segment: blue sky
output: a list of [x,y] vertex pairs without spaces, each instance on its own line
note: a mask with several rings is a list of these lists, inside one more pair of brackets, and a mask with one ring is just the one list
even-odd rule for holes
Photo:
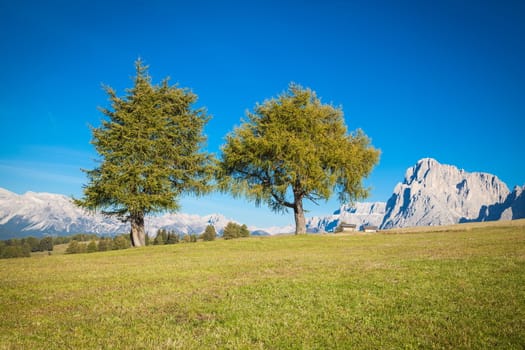
[[[29,191],[58,193],[79,196],[86,180],[79,168],[93,168],[96,154],[89,143],[91,136],[88,125],[98,126],[102,117],[96,107],[109,105],[100,84],[111,85],[121,96],[132,83],[133,63],[139,56],[148,64],[154,81],[170,76],[173,82],[192,89],[213,117],[206,129],[208,151],[217,153],[225,135],[259,102],[283,92],[291,81],[314,89],[323,101],[342,106],[349,129],[362,128],[382,154],[380,162],[365,183],[373,188],[369,200],[386,201],[408,167],[423,157],[432,157],[443,163],[456,165],[468,171],[482,171],[495,174],[511,187],[525,184],[525,1],[349,1],[97,1],[0,1],[0,114],[2,129],[0,140],[0,187],[19,193]],[[243,200],[235,200],[226,195],[214,194],[203,198],[184,198],[182,211],[201,215],[218,212],[244,223],[263,227],[293,223],[293,215],[278,215]],[[311,215],[329,214],[339,206],[335,199],[319,206],[307,205]]]

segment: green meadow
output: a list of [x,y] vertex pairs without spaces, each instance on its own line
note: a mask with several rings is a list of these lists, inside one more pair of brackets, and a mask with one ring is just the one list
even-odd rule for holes
[[427,349],[523,349],[525,345],[525,220],[488,225],[460,225],[446,228],[362,234],[281,236],[158,246],[87,254],[65,255],[59,247],[50,255],[42,254],[28,258],[0,260],[0,349],[400,349],[422,348]]

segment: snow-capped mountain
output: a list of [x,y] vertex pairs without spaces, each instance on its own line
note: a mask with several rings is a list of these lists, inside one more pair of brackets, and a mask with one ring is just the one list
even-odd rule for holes
[[51,234],[93,233],[102,234],[114,234],[129,231],[126,225],[118,220],[98,215],[92,215],[75,206],[67,196],[56,194],[27,192],[22,196],[0,188],[0,237],[4,238],[20,236]]
[[231,221],[224,216],[219,214],[214,214],[203,216],[181,213],[177,213],[173,214],[165,214],[161,216],[150,216],[145,218],[146,232],[154,237],[159,228],[160,229],[172,230],[178,233],[187,234],[200,234],[204,232],[206,226],[210,225],[214,226],[217,232],[221,232],[224,227]]
[[309,218],[306,223],[308,232],[316,233],[319,232],[333,232],[340,223],[355,224],[358,230],[359,229],[366,225],[371,225],[379,227],[383,220],[385,214],[386,202],[359,202],[352,205],[343,205],[331,215],[322,217],[317,217]]
[[258,228],[253,226],[249,227],[248,228],[253,236],[269,236],[283,234],[290,234],[294,232],[295,232],[295,226],[291,225],[287,225],[289,226],[274,226],[263,228]]
[[[68,235],[78,233],[93,233],[103,235],[115,235],[129,232],[129,224],[123,223],[115,218],[109,218],[100,214],[92,214],[76,206],[69,197],[58,194],[28,192],[22,195],[16,194],[4,189],[0,188],[0,240],[15,237],[54,235]],[[185,214],[167,214],[160,216],[146,217],[146,231],[153,237],[160,228],[170,229],[183,234],[202,233],[207,225],[212,224],[219,233],[230,220],[222,215],[216,214],[204,216]]]
[[454,166],[441,164],[435,160],[430,158],[421,159],[415,166],[408,169],[403,182],[397,185],[392,196],[387,203],[385,216],[381,228],[385,229],[397,227],[439,225],[446,225],[464,222],[506,219],[515,219],[524,217],[522,188],[520,193],[518,187],[512,194],[506,185],[497,176],[479,172],[467,172]]

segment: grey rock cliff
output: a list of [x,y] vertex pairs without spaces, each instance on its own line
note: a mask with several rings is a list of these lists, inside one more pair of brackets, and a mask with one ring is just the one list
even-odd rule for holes
[[484,205],[480,210],[479,217],[474,221],[512,220],[525,218],[525,186],[521,187],[517,186],[509,194],[504,202],[493,204],[488,206]]
[[441,164],[435,160],[430,158],[421,159],[415,166],[408,169],[403,182],[397,185],[392,196],[387,203],[385,216],[381,228],[386,229],[396,227],[440,225],[446,225],[469,221],[480,221],[482,212],[491,206],[495,206],[505,202],[510,193],[508,187],[494,175],[478,172],[467,172],[454,166]]

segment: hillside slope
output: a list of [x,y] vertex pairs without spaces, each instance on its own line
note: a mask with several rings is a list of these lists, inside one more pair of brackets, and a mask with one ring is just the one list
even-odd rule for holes
[[522,294],[525,283],[525,226],[509,226],[502,222],[496,226],[481,224],[468,230],[461,229],[475,224],[459,225],[450,232],[431,232],[407,234],[284,236],[157,246],[79,255],[41,255],[37,257],[0,260],[0,301],[0,344],[7,349],[174,349],[297,349],[398,349],[402,348],[447,349],[487,349],[500,348],[519,349],[525,342],[525,299]]

